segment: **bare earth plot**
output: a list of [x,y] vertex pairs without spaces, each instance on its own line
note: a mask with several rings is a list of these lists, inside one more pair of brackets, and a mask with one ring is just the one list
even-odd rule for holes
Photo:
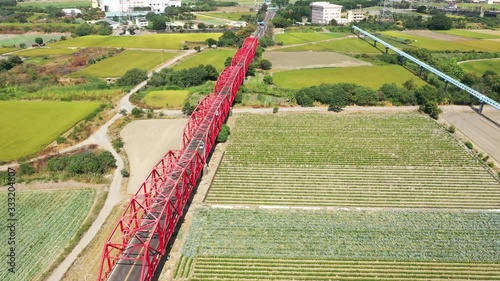
[[477,30],[471,30],[469,31],[475,32],[487,34],[498,35],[500,36],[500,30],[479,29]]
[[443,112],[442,117],[447,121],[452,124],[470,139],[470,140],[498,162],[500,162],[500,126],[499,128],[500,120],[500,113],[498,110],[485,106],[483,113],[489,118],[493,120],[496,124],[479,115],[469,107],[465,106],[442,106]]
[[265,52],[264,57],[272,62],[274,69],[288,70],[293,69],[311,68],[330,67],[345,67],[368,66],[372,64],[344,55],[331,52]]
[[125,143],[124,147],[127,154],[130,165],[130,178],[128,184],[128,193],[135,193],[141,184],[147,177],[151,169],[169,150],[180,149],[181,143],[182,132],[187,122],[187,119],[169,119],[167,120],[145,120],[135,121],[129,124],[122,130],[120,134]]
[[409,31],[404,31],[404,32],[409,34],[428,38],[436,40],[449,41],[464,41],[468,40],[468,41],[473,40],[475,39],[465,37],[447,34],[434,32],[429,30],[413,30]]

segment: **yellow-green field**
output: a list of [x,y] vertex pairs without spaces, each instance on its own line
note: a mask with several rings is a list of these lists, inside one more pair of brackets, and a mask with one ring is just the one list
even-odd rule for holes
[[190,91],[182,90],[165,90],[163,91],[152,91],[147,94],[144,99],[145,104],[151,106],[155,107],[159,107],[171,109],[178,109],[182,108],[184,101],[187,97]]
[[500,59],[492,59],[490,60],[485,60],[468,62],[460,64],[460,65],[464,70],[465,72],[469,73],[473,73],[479,76],[483,75],[487,70],[490,70],[496,72],[497,74],[500,73]]
[[481,33],[468,30],[458,29],[450,29],[452,30],[438,31],[436,32],[443,33],[453,35],[478,39],[495,39],[500,38],[500,35]]
[[188,41],[204,41],[209,38],[217,39],[223,34],[219,33],[200,33],[196,34],[158,34],[138,36],[95,36],[91,35],[57,42],[50,44],[51,47],[112,47],[135,48],[162,49],[174,49],[178,50],[183,42]]
[[51,6],[63,9],[64,8],[86,7],[91,7],[92,3],[91,1],[87,1],[77,0],[76,1],[64,0],[58,1],[52,0],[48,1],[40,1],[18,2],[18,5],[23,6],[29,6],[40,7],[40,8],[44,7]]
[[298,46],[278,49],[280,51],[294,51],[292,52],[301,51],[332,51],[344,53],[380,53],[382,49],[375,48],[367,42],[363,40],[356,38],[348,38],[346,39],[336,40],[327,42],[313,43],[305,45]]
[[354,83],[376,89],[380,88],[384,83],[395,83],[399,85],[412,78],[417,85],[424,85],[425,82],[402,67],[395,65],[385,65],[383,66],[365,66],[345,68],[332,68],[304,69],[278,72],[273,74],[273,80],[276,85],[286,88],[299,88],[317,85],[324,83],[340,83],[345,82]]
[[62,55],[69,55],[74,53],[78,51],[77,49],[54,48],[33,48],[35,49],[23,50],[15,53],[15,55],[21,56],[32,57],[41,56]]
[[125,51],[115,56],[95,63],[86,68],[69,75],[69,77],[86,77],[90,76],[99,77],[119,77],[124,75],[128,69],[137,68],[147,70],[151,70],[162,63],[167,61],[177,55],[177,53],[154,52],[142,51]]
[[226,19],[234,21],[239,21],[241,17],[241,16],[246,15],[251,15],[251,14],[255,15],[255,13],[249,12],[227,12],[229,13],[221,12],[217,12],[215,13],[206,13],[202,15],[204,15],[212,17],[223,18],[221,19]]
[[500,42],[492,40],[481,40],[449,41],[437,40],[414,35],[396,31],[386,31],[382,34],[395,37],[413,40],[417,40],[410,45],[421,48],[426,48],[432,50],[461,50],[466,51],[470,50],[493,51],[500,51]]
[[290,32],[288,33],[278,34],[274,37],[276,42],[283,42],[283,45],[287,46],[288,45],[305,43],[318,41],[342,37],[346,35],[345,33],[324,33],[302,32]]
[[0,54],[3,54],[11,52],[17,50],[16,48],[0,48]]
[[207,65],[210,64],[214,66],[220,73],[224,68],[224,63],[227,57],[231,57],[235,55],[236,50],[232,49],[218,49],[212,50],[204,51],[186,59],[173,67],[174,70],[178,70],[195,67],[201,64]]
[[96,109],[100,104],[96,102],[37,102],[15,101],[0,101],[0,111],[2,115],[0,122],[0,161],[7,161],[30,155],[39,151],[59,136]]

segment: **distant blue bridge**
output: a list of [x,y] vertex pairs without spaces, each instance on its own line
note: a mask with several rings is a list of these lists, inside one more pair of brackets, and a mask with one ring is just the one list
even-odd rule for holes
[[479,111],[481,114],[484,104],[488,104],[500,111],[500,104],[494,100],[477,91],[453,78],[438,70],[429,65],[406,53],[389,44],[375,36],[363,30],[356,26],[352,26],[353,30],[357,31],[358,34],[362,34],[374,40],[374,44],[375,46],[377,41],[386,47],[386,54],[389,49],[395,52],[403,58],[406,58],[411,61],[417,64],[420,68],[420,72],[425,69],[441,78],[445,81],[446,85],[449,83],[465,91],[471,95],[477,98],[481,104]]

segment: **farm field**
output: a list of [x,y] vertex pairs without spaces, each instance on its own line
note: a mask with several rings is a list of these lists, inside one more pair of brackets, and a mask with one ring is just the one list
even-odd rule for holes
[[[80,227],[91,209],[97,192],[92,189],[73,189],[75,190],[23,191],[16,193],[18,207],[16,230],[16,242],[17,246],[16,259],[16,273],[12,274],[5,270],[0,273],[0,280],[39,280],[41,274],[62,251]],[[0,217],[3,221],[7,221],[7,212],[1,212]]]
[[95,102],[36,102],[11,101],[2,101],[0,104],[0,112],[2,112],[2,118],[0,122],[0,134],[6,137],[0,138],[0,161],[6,161],[33,154],[43,148],[75,124],[87,116],[93,111],[98,108],[99,103]]
[[208,65],[213,65],[220,73],[224,68],[224,63],[227,57],[232,57],[236,53],[236,49],[218,49],[212,50],[204,51],[188,58],[175,65],[173,68],[174,70],[178,70],[190,68],[198,66],[201,64]]
[[157,107],[173,109],[178,109],[182,108],[184,101],[187,97],[190,91],[182,90],[165,90],[163,91],[152,91],[147,94],[144,99],[144,103],[147,105]]
[[362,115],[350,114],[340,115],[318,114],[286,114],[282,115],[243,115],[236,118],[236,128],[232,130],[231,140],[205,202],[215,204],[300,206],[447,208],[495,209],[500,207],[500,183],[477,163],[467,151],[450,137],[447,132],[425,117],[418,114],[370,114]]
[[35,49],[31,49],[19,51],[14,54],[14,55],[30,57],[45,56],[66,55],[70,55],[77,52],[79,50],[75,49],[55,48],[33,48]]
[[296,32],[294,33],[290,32],[275,35],[275,42],[283,42],[284,46],[295,44],[305,43],[324,40],[343,37],[347,34],[345,33],[324,33],[302,32]]
[[465,72],[470,73],[468,72],[473,73],[479,76],[481,76],[488,70],[495,71],[493,72],[500,73],[500,59],[490,59],[492,60],[487,60],[475,61],[462,63],[459,65],[463,68]]
[[46,33],[48,34],[40,33],[28,33],[24,34],[19,34],[0,37],[0,46],[4,45],[9,46],[13,45],[18,46],[22,43],[24,43],[28,46],[30,46],[35,43],[35,38],[39,37],[43,38],[44,42],[47,42],[52,39],[59,40],[61,36],[65,36],[67,37],[71,34],[63,33]]
[[57,1],[52,0],[50,1],[41,1],[19,2],[18,5],[23,6],[27,6],[42,7],[51,6],[59,8],[66,8],[85,7],[91,7],[92,2],[90,1],[84,1],[80,0],[72,1],[65,0]]
[[463,213],[396,211],[349,211],[254,209],[238,209],[204,208],[196,212],[182,252],[184,263],[177,268],[177,275],[194,280],[288,280],[292,277],[298,280],[330,280],[334,276],[340,280],[372,280],[375,275],[377,280],[429,280],[431,276],[439,280],[461,279],[482,280],[494,280],[500,278],[500,252],[496,246],[496,237],[500,227],[500,213]]
[[380,54],[383,50],[374,47],[370,44],[363,40],[356,38],[348,38],[326,42],[321,42],[317,43],[313,42],[310,44],[292,47],[279,48],[275,50],[284,51],[298,52],[301,51],[332,51],[336,52],[352,54],[359,53],[371,53]]
[[[197,13],[196,15],[195,13],[196,19],[196,20],[204,22],[206,24],[211,25],[209,24],[216,25],[224,25],[228,23],[228,20],[223,19],[219,18],[215,18],[207,15]],[[215,37],[214,39],[216,39]]]
[[273,52],[263,52],[263,58],[270,60],[272,63],[273,70],[281,70],[298,69],[328,67],[345,67],[368,66],[372,64],[354,58],[350,56],[345,55],[332,52]]
[[203,15],[225,19],[227,19],[233,21],[239,21],[242,15],[255,15],[255,13],[249,12],[227,12],[229,13],[223,12],[211,12],[209,13],[205,13],[201,15]]
[[286,88],[299,88],[317,85],[324,83],[333,83],[350,82],[369,87],[375,89],[379,89],[384,83],[394,83],[401,85],[409,79],[413,79],[417,85],[425,85],[425,81],[414,75],[400,66],[396,65],[385,65],[383,66],[365,66],[353,67],[331,68],[302,69],[277,72],[273,74],[273,80],[276,85]]
[[69,75],[69,77],[86,77],[90,76],[97,77],[121,77],[129,70],[133,68],[138,68],[146,70],[151,70],[162,63],[167,61],[176,56],[178,53],[153,52],[127,50],[117,55],[98,62],[87,67],[86,68]]
[[460,29],[453,29],[449,30],[443,31],[438,31],[436,32],[447,34],[460,36],[478,39],[493,39],[500,38],[500,35],[490,34],[483,33],[466,30]]
[[95,36],[91,35],[57,42],[50,44],[51,47],[111,47],[134,48],[159,49],[170,49],[179,50],[182,42],[187,41],[204,41],[209,38],[213,38],[217,40],[222,34],[220,33],[200,33],[198,34],[160,34],[137,36]]
[[3,54],[11,52],[17,50],[16,48],[0,48],[0,55]]
[[461,50],[465,51],[469,50],[488,51],[500,51],[500,49],[498,41],[488,40],[472,40],[450,41],[437,40],[433,39],[397,31],[384,31],[383,34],[385,35],[392,36],[398,38],[403,38],[405,39],[416,40],[416,41],[409,45],[421,48],[426,48],[432,50]]

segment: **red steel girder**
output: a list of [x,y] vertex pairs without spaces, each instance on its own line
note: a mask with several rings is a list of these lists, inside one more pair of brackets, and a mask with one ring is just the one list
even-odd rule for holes
[[[212,149],[222,125],[227,117],[232,103],[255,54],[258,42],[258,38],[248,37],[242,47],[233,58],[232,65],[224,70],[219,77],[214,88],[214,94],[209,95],[202,100],[193,113],[183,132],[183,144],[181,150],[168,152],[154,167],[135,195],[131,199],[121,218],[106,241],[100,265],[98,280],[106,280],[117,266],[119,261],[141,267],[139,280],[151,280],[161,258],[165,254],[166,248],[177,223],[190,196],[197,183],[208,156]],[[204,142],[203,154],[200,154],[200,141]]]

